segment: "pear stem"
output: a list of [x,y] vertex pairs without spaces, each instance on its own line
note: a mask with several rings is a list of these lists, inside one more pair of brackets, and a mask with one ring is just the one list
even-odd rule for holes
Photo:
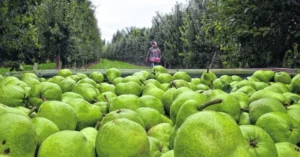
[[221,99],[214,99],[214,100],[207,102],[203,104],[199,107],[197,109],[200,111],[209,106],[221,103],[223,100]]
[[104,95],[105,100],[108,102],[109,102],[109,100],[107,96],[108,95]]
[[140,78],[139,80],[142,84],[146,86],[146,85]]
[[172,81],[171,83],[177,90],[178,88],[176,84],[176,82]]
[[29,116],[38,109],[37,108],[35,105],[32,109],[31,107],[31,109],[28,113],[28,117]]
[[249,112],[250,110],[246,108],[241,108],[241,111],[244,112]]
[[98,120],[95,126],[95,129],[98,130],[99,130],[100,126],[101,126],[101,122],[99,121]]

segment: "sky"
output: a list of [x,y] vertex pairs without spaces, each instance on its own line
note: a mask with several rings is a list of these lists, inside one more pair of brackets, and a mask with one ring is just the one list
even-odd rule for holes
[[164,14],[166,13],[170,13],[177,2],[185,4],[187,0],[90,0],[96,8],[95,15],[98,21],[98,27],[101,29],[102,39],[105,39],[107,41],[111,41],[112,37],[117,31],[122,29],[128,27],[134,26],[139,28],[146,27],[150,28],[152,24],[151,22],[153,17],[156,15],[156,11]]

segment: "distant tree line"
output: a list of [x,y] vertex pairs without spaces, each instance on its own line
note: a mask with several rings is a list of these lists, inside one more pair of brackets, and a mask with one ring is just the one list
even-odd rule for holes
[[14,0],[0,0],[0,66],[6,65],[8,66],[15,63],[21,63],[31,64],[35,62],[42,63],[49,61],[53,61],[58,55],[64,66],[67,66],[84,64],[97,59],[101,53],[103,45],[100,32],[97,26],[97,22],[94,16],[94,8],[89,0]]
[[187,4],[176,4],[171,13],[165,14],[158,13],[153,19],[151,28],[138,28],[132,27],[117,31],[114,35],[112,41],[106,45],[106,48],[102,55],[104,57],[138,64],[142,64],[148,49],[152,40],[157,41],[158,45],[162,51],[164,62],[171,68],[205,68],[210,66],[216,68],[281,67],[300,67],[300,2],[293,0],[284,0],[262,1],[244,0],[246,1],[234,0],[227,1],[221,0],[189,0]]

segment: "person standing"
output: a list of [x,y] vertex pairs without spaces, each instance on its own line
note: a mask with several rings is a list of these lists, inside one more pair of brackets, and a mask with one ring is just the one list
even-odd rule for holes
[[161,52],[157,45],[157,44],[154,40],[151,44],[151,47],[150,47],[145,60],[147,61],[145,62],[150,62],[151,66],[152,69],[155,65],[159,65],[161,62]]

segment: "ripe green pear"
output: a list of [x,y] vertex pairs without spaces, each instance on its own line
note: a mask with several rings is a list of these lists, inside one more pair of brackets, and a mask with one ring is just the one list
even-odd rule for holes
[[242,81],[242,78],[240,76],[236,75],[232,75],[232,77],[231,75],[232,81]]
[[95,72],[90,73],[89,78],[93,79],[95,82],[100,83],[104,82],[104,76],[101,72],[97,71],[93,71]]
[[241,112],[240,117],[238,124],[241,125],[250,125],[251,124],[250,119],[249,113],[247,112]]
[[227,75],[223,75],[218,78],[224,83],[229,84],[233,81],[231,76]]
[[278,155],[278,157],[300,157],[300,149],[297,145],[287,142],[278,142],[280,143],[276,143],[275,145],[277,149]]
[[123,83],[132,82],[134,82],[138,84],[138,85],[142,85],[142,82],[146,80],[145,79],[144,77],[140,77],[131,75],[129,75],[125,77],[124,76]]
[[282,96],[284,96],[288,99],[290,99],[288,100],[292,103],[290,104],[295,104],[299,102],[300,100],[300,95],[295,93],[290,92],[286,92],[282,94],[284,95]]
[[54,83],[58,85],[63,79],[64,81],[64,77],[56,75],[57,76],[50,77],[52,78],[47,79],[47,83],[48,82]]
[[212,82],[216,79],[217,79],[217,76],[212,72],[208,69],[206,70],[208,71],[203,72],[201,76],[201,83],[206,85],[210,87],[212,86]]
[[105,125],[101,126],[98,134],[96,140],[96,150],[98,156],[109,157],[120,157],[118,156],[127,157],[150,157],[150,144],[148,139],[147,134],[143,127],[139,124],[133,121],[129,120],[125,118],[120,118],[122,119],[118,119],[111,121],[107,122]]
[[254,72],[252,76],[253,76],[258,79],[262,82],[270,82],[274,77],[275,73],[273,71],[269,70],[258,70]]
[[237,99],[239,103],[241,108],[248,109],[249,107],[249,102],[248,104],[249,100],[249,96],[246,94],[242,92],[231,92],[233,93],[228,93],[233,96]]
[[142,93],[143,96],[148,95],[156,97],[156,98],[161,99],[162,96],[164,92],[163,90],[153,85],[149,85],[149,86],[147,85],[144,89]]
[[282,112],[269,112],[259,117],[255,125],[256,125],[262,128],[271,136],[275,143],[280,142],[290,142],[293,144],[299,143],[300,139],[300,124],[295,121],[291,116],[286,113]]
[[100,102],[107,102],[112,100],[112,99],[117,97],[116,93],[109,91],[101,93],[97,96],[97,101]]
[[174,156],[179,157],[185,157],[214,156],[231,156],[242,157],[250,156],[247,151],[244,139],[242,134],[238,126],[232,117],[227,114],[213,111],[202,111],[192,115],[188,117],[180,127],[175,138],[174,147]]
[[236,92],[242,92],[248,95],[249,97],[257,91],[251,86],[244,86],[240,88],[235,91]]
[[77,118],[76,111],[68,104],[63,102],[57,101],[47,101],[43,103],[42,103],[38,111],[37,116],[38,117],[43,117],[48,119],[55,123],[61,131],[64,130],[73,130],[76,128],[77,122]]
[[69,69],[63,69],[59,70],[57,74],[58,76],[67,77],[72,75],[72,71]]
[[13,107],[20,106],[24,106],[26,105],[26,101],[27,97],[28,96],[24,90],[24,89],[19,86],[15,85],[7,85],[0,87],[0,103],[4,104],[5,105]]
[[62,91],[60,87],[57,84],[49,82],[41,82],[40,84],[36,85],[31,89],[30,93],[29,101],[31,105],[39,107],[43,102],[48,101],[61,101],[62,99]]
[[111,100],[110,99],[109,106],[109,112],[114,111],[120,109],[127,109],[136,110],[139,106],[137,105],[137,101],[139,98],[138,96],[131,94],[123,94],[125,95],[121,95]]
[[293,77],[291,82],[292,90],[294,93],[298,93],[299,95],[300,91],[300,74],[297,74],[297,75]]
[[78,72],[80,73],[76,73],[76,77],[77,75],[80,79],[79,80],[86,78],[88,78],[88,76],[86,74],[82,73]]
[[86,83],[79,83],[81,84],[77,84],[72,90],[72,92],[78,93],[79,94],[87,101],[91,103],[95,102],[98,100],[96,99],[99,94],[99,90],[97,88],[90,84]]
[[189,74],[187,72],[183,71],[178,71],[174,73],[173,76],[173,80],[175,80],[179,79],[184,80],[188,82],[191,82],[191,78]]
[[107,122],[118,119],[125,118],[126,118],[139,124],[143,127],[145,127],[144,122],[143,120],[137,112],[129,109],[121,109],[113,111],[112,111],[107,114],[102,120],[101,122],[101,126],[105,125]]
[[170,108],[172,104],[173,100],[173,96],[176,90],[176,88],[171,88],[166,91],[164,93],[161,98],[161,101],[163,104],[165,112],[165,114],[169,116],[170,114]]
[[38,144],[39,147],[45,139],[49,136],[55,133],[60,131],[57,125],[48,119],[43,117],[34,117],[36,118],[32,118],[32,122],[36,129]]
[[[77,82],[78,81],[81,79],[77,74],[75,76],[74,74],[65,78],[70,78]],[[41,82],[42,82],[42,81],[41,80]]]
[[115,91],[117,95],[128,94],[132,94],[138,96],[140,96],[142,92],[142,89],[139,84],[135,82],[130,81],[128,82],[120,83],[115,86]]
[[174,157],[174,150],[170,150],[164,153],[162,153],[161,157]]
[[276,72],[274,75],[274,81],[276,82],[280,82],[286,84],[290,84],[291,82],[291,77],[289,73],[281,71],[282,72]]
[[65,78],[65,79],[61,81],[58,85],[59,85],[62,91],[62,93],[68,92],[72,91],[72,90],[76,84],[76,80],[75,82],[73,79],[69,78]]
[[86,127],[91,127],[96,125],[97,121],[101,121],[101,120],[103,116],[102,115],[101,108],[97,106],[91,104],[85,100],[81,99],[74,99],[67,102],[75,111],[77,116],[77,123],[76,130],[80,130],[79,131]]
[[80,80],[77,82],[77,84],[86,83],[93,85],[95,88],[97,84],[96,81],[92,80],[94,79],[88,78],[84,78]]
[[99,84],[101,85],[96,88],[102,93],[110,91],[111,92],[115,93],[115,85],[114,84],[110,84],[106,82],[104,82]]
[[172,125],[168,123],[160,123],[152,127],[147,131],[147,135],[153,137],[157,138],[158,139],[163,142],[163,144],[169,147],[170,134],[173,128],[173,125]]
[[239,127],[243,135],[244,139],[247,144],[247,149],[249,153],[251,156],[260,157],[268,157],[266,156],[274,157],[278,157],[277,148],[276,150],[275,144],[273,140],[266,131],[259,127],[254,125],[243,125]]
[[38,152],[37,156],[40,157],[77,157],[81,156],[88,157],[96,157],[96,155],[95,150],[93,146],[88,140],[81,132],[69,130],[65,130],[53,134],[48,137],[42,144],[39,149]]
[[165,83],[170,83],[173,79],[172,75],[168,73],[159,73],[156,79],[158,81],[162,84]]
[[286,105],[290,104],[289,98],[288,100],[283,94],[268,90],[263,89],[263,90],[256,91],[256,92],[251,95],[249,99],[249,103],[250,103],[256,100],[263,98],[272,98],[276,99],[282,103],[282,104]]
[[66,92],[62,94],[62,102],[68,102],[69,100],[76,99],[76,98],[83,99],[83,98],[80,94],[72,92]]
[[109,68],[111,69],[106,70],[106,75],[105,73],[106,78],[109,83],[112,83],[114,79],[121,76],[121,73],[119,69],[113,68]]
[[159,113],[164,114],[165,114],[164,107],[161,100],[153,96],[149,95],[145,95],[140,97],[139,97],[136,103],[139,107],[147,107],[157,110]]
[[101,112],[104,117],[108,112],[108,102],[97,102],[93,104],[91,104],[99,107],[100,107]]
[[266,113],[273,112],[285,112],[286,114],[286,110],[282,103],[277,100],[273,98],[262,98],[260,99],[259,99],[250,103],[249,106],[249,113],[250,119],[252,124],[255,124],[258,118]]
[[87,139],[93,146],[94,147],[95,147],[95,143],[98,132],[98,130],[96,128],[92,127],[87,127],[79,131],[87,138]]
[[40,83],[39,79],[34,77],[32,77],[26,76],[28,77],[23,77],[22,80],[24,82],[30,87],[32,88],[34,86]]
[[150,144],[150,148],[149,153],[150,153],[150,157],[161,157],[162,153],[166,152],[170,149],[164,145],[163,144],[160,140],[154,137],[152,137],[148,136],[148,139]]
[[166,68],[160,65],[156,65],[152,68],[152,72],[153,71],[161,73],[167,73],[167,70],[165,69]]
[[261,90],[271,85],[265,82],[254,82],[255,88],[254,88],[256,91]]
[[135,110],[141,118],[143,120],[145,127],[146,130],[148,130],[154,126],[163,122],[161,115],[160,117],[160,112],[158,110],[148,107],[141,107],[136,110]]
[[11,113],[2,113],[4,114],[0,114],[0,123],[1,121],[0,130],[0,154],[7,155],[14,157],[33,157],[35,153],[37,146],[37,136],[35,128],[29,117],[24,116],[19,114]]

